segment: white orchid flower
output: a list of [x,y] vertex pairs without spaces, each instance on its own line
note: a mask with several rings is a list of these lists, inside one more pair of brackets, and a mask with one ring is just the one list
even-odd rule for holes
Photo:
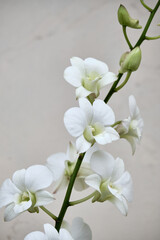
[[95,174],[88,176],[85,180],[88,185],[96,190],[97,190],[93,199],[92,202],[98,201],[99,202],[103,202],[107,200],[111,202],[116,205],[116,207],[120,210],[123,215],[127,215],[128,211],[128,208],[126,200],[131,201],[132,199],[132,180],[130,174],[126,171],[124,169],[124,163],[122,159],[118,158],[115,160],[112,155],[103,151],[97,151],[93,153],[93,154],[90,161],[91,167]]
[[104,62],[97,60],[93,58],[88,58],[84,60],[78,57],[74,57],[70,59],[71,63],[72,66],[67,67],[64,72],[64,79],[69,83],[75,87],[76,87],[76,98],[86,97],[92,94],[94,98],[98,96],[99,94],[99,90],[105,86],[115,81],[117,76],[113,73],[108,71],[108,67]]
[[47,188],[52,183],[53,177],[52,179],[52,174],[48,169],[47,167],[40,165],[34,165],[25,170],[26,169],[19,170],[14,173],[12,179],[6,179],[3,183],[0,189],[0,207],[6,206],[4,216],[4,220],[6,221],[10,221],[21,213],[27,210],[31,212],[38,212],[38,206],[40,206],[48,204],[52,202],[54,198],[53,199],[53,195],[43,189]]
[[[66,153],[60,152],[62,153],[57,153],[50,156],[47,160],[47,166],[51,171],[53,174],[54,183],[55,187],[54,188],[54,193],[58,190],[63,189],[67,187],[71,176],[75,167],[79,154],[75,146],[72,142],[70,142]],[[77,191],[81,191],[87,188],[89,186],[85,184],[84,178],[94,172],[91,171],[89,161],[92,153],[98,149],[95,145],[94,147],[90,148],[86,153],[80,168],[75,181],[74,187]]]
[[108,105],[104,103],[104,101],[97,99],[94,101],[93,105],[85,98],[80,98],[79,101],[79,106],[81,107],[75,107],[68,110],[66,112],[64,116],[64,122],[65,126],[68,131],[73,137],[77,137],[76,144],[77,149],[80,153],[86,151],[96,142],[99,144],[103,145],[119,139],[119,135],[115,129],[110,126],[115,122],[115,116],[113,111]]
[[136,149],[136,143],[140,142],[142,134],[143,127],[144,125],[143,120],[141,117],[139,109],[136,103],[136,101],[133,95],[132,94],[129,98],[129,105],[130,115],[128,118],[128,119],[123,120],[117,127],[116,129],[118,132],[121,138],[125,138],[131,145],[132,149],[132,154],[134,154]]
[[85,223],[83,221],[81,218],[75,218],[72,223],[72,226],[68,228],[70,229],[68,230],[64,228],[61,228],[59,232],[51,225],[49,224],[44,224],[44,229],[45,233],[40,232],[38,231],[30,233],[23,239],[26,240],[83,240],[91,240],[92,238],[92,234],[89,226]]

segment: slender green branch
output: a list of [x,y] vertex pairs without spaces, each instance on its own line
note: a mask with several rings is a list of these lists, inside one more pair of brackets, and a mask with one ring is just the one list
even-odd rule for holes
[[57,216],[56,216],[43,206],[40,206],[41,209],[53,219],[56,221],[57,220]]
[[128,81],[130,77],[132,72],[130,70],[129,72],[128,70],[127,75],[125,79],[122,83],[123,84],[119,85],[116,89],[115,87],[115,92],[119,91],[120,89],[124,87],[124,86]]
[[151,23],[155,14],[157,11],[160,5],[160,0],[159,0],[156,5],[155,7],[150,14],[150,15],[147,22],[145,27],[139,39],[135,45],[134,48],[141,45],[142,43],[145,39],[146,34]]
[[[145,27],[142,33],[137,42],[133,48],[134,48],[141,45],[142,43],[146,38],[146,34],[151,23],[155,14],[157,11],[160,5],[160,0],[158,0],[158,1],[155,7],[150,14],[150,15],[147,22]],[[107,103],[111,97],[116,91],[115,90],[119,82],[123,75],[124,74],[120,74],[119,72],[117,80],[112,84],[112,86],[109,91],[107,95],[104,100],[105,103]]]
[[109,100],[111,96],[112,96],[115,91],[115,89],[118,84],[120,80],[123,75],[122,73],[119,73],[117,79],[113,84],[105,99],[104,100],[104,101],[106,104]]
[[128,45],[131,51],[133,48],[133,47],[129,40],[129,38],[128,38],[126,30],[126,26],[124,26],[122,27],[124,36]]
[[80,167],[84,157],[85,153],[82,153],[80,154],[75,167],[72,175],[71,176],[68,187],[66,193],[61,209],[58,217],[56,221],[56,223],[55,228],[56,228],[58,232],[60,228],[62,223],[63,219],[68,207],[69,207],[69,202],[70,198],[74,183]]
[[148,40],[155,40],[160,38],[160,34],[159,36],[152,37],[146,36],[145,39]]
[[120,121],[122,120],[118,121],[111,125],[111,127],[115,127],[116,125],[121,124],[122,121]]
[[87,196],[79,200],[69,202],[69,206],[73,206],[79,204],[88,200],[92,198],[94,195],[96,191],[94,191],[94,192]]
[[141,4],[150,12],[154,11],[153,10],[153,9],[148,6],[148,5],[144,3],[144,0],[140,0]]

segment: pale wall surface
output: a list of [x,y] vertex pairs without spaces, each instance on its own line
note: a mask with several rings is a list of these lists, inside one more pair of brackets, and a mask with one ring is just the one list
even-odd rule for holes
[[[66,150],[68,142],[71,138],[65,129],[63,123],[63,114],[68,108],[76,105],[74,89],[63,80],[63,71],[69,64],[70,57],[77,56],[84,58],[89,57],[94,57],[107,63],[112,71],[117,72],[119,68],[118,64],[121,54],[128,49],[123,37],[121,28],[117,21],[116,13],[120,3],[126,5],[134,17],[139,17],[140,23],[144,26],[148,13],[141,5],[138,0],[80,0],[31,0],[0,0],[0,7],[0,179],[1,183],[18,169],[25,168],[33,164],[43,164],[50,154]],[[143,57],[140,69],[133,74],[127,86],[111,99],[110,104],[115,111],[117,120],[128,116],[128,95],[134,94],[141,111],[145,124],[143,139],[133,158],[129,144],[122,140],[104,147],[115,156],[119,156],[125,160],[126,168],[131,172],[134,182],[134,201],[129,206],[129,217],[123,217],[117,209],[109,203],[95,204],[86,203],[71,209],[67,212],[66,219],[71,222],[75,216],[82,216],[91,227],[93,232],[93,240],[115,240],[119,239],[128,240],[160,240],[160,234],[160,173],[160,149],[159,145],[160,115],[160,63],[159,59],[160,47],[160,41],[146,42],[142,45]],[[8,223],[3,223],[3,209],[0,213],[0,240],[22,240],[26,234],[34,230],[43,230],[43,223],[52,221],[43,213],[39,214],[40,218],[35,214],[25,213]],[[58,201],[51,205],[50,209],[57,214],[60,207],[62,193],[58,196]],[[155,36],[160,29],[155,25],[160,21],[157,16],[149,32]],[[142,30],[133,30],[129,32],[134,43]],[[73,199],[77,199],[80,195],[74,192]],[[105,97],[106,88],[101,96]],[[156,1],[148,1],[154,5]]]

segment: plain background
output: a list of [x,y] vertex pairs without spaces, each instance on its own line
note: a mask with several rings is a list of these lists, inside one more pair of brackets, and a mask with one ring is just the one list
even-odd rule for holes
[[[17,170],[36,164],[45,164],[46,158],[53,153],[66,151],[67,145],[71,138],[64,127],[63,120],[64,112],[69,108],[77,105],[75,98],[75,89],[63,80],[64,69],[70,65],[69,59],[73,56],[78,56],[84,59],[88,57],[94,57],[107,63],[111,71],[117,73],[119,69],[119,60],[122,53],[128,50],[121,28],[117,20],[117,10],[120,4],[124,4],[133,18],[139,18],[140,24],[144,27],[149,14],[141,5],[139,0],[80,0],[4,0],[0,0],[0,184]],[[145,41],[142,46],[142,61],[139,70],[132,74],[128,84],[117,94],[113,96],[109,103],[115,112],[117,120],[125,118],[129,116],[128,101],[129,95],[133,94],[136,99],[145,123],[143,138],[134,156],[132,156],[129,144],[123,140],[105,146],[105,150],[111,153],[114,157],[118,156],[125,160],[126,169],[131,172],[134,183],[134,200],[129,206],[129,213],[126,218],[109,202],[92,204],[89,202],[70,208],[65,217],[70,223],[75,216],[81,216],[91,227],[93,234],[93,240],[115,240],[119,239],[128,240],[159,240],[160,234],[160,158],[159,136],[160,124],[160,40],[155,41]],[[7,223],[2,222],[4,209],[0,210],[0,240],[22,240],[27,233],[36,230],[43,230],[43,224],[48,222],[52,223],[51,219],[41,211],[39,215],[26,213],[22,214],[14,220]],[[57,195],[55,202],[47,207],[57,215],[60,208],[64,191]],[[157,25],[160,21],[159,16],[159,10],[147,34],[154,36],[159,34],[160,29]],[[142,30],[132,30],[127,31],[132,43],[136,42]],[[87,192],[80,194],[73,191],[72,200],[84,196]],[[103,99],[110,87],[103,89],[100,99]],[[153,7],[157,1],[145,1]]]

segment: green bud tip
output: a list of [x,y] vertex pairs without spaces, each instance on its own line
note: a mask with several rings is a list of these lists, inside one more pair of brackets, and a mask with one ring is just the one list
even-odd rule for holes
[[138,47],[134,48],[131,52],[127,52],[122,55],[120,61],[120,65],[121,67],[119,71],[120,73],[124,73],[130,71],[136,71],[138,68],[140,64],[141,60],[141,51],[140,47]]
[[119,23],[123,26],[130,27],[132,28],[139,29],[143,27],[139,25],[139,21],[140,20],[131,18],[126,8],[121,4],[118,10],[118,17]]

